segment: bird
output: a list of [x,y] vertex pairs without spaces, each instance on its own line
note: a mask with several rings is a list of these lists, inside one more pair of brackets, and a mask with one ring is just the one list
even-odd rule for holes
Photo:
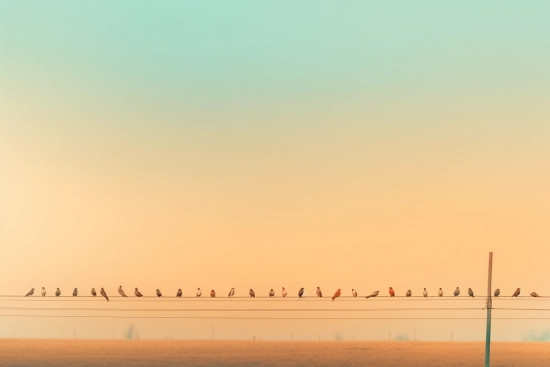
[[341,289],[338,289],[335,293],[332,298],[332,301],[336,300],[335,299],[341,295]]
[[78,292],[77,288],[74,288],[73,293],[73,297],[76,297],[78,293]]
[[442,288],[439,288],[438,295],[440,297],[442,297],[444,293],[443,292]]
[[211,297],[215,297],[215,291],[213,290],[211,290],[210,295]]
[[428,297],[428,293],[426,289],[427,288],[424,288],[423,295],[423,297]]
[[406,293],[406,297],[411,297],[412,293],[411,289],[410,291],[409,289]]
[[282,296],[285,297],[287,296],[287,292],[283,286],[282,288]]
[[176,297],[180,297],[181,299],[182,295],[182,290],[180,289],[178,289],[176,296]]
[[202,293],[203,292],[199,289],[201,288],[197,288],[196,297],[201,297]]
[[254,293],[253,289],[250,289],[249,293],[250,297],[256,298],[255,297],[255,291]]
[[118,293],[123,297],[127,297],[127,296],[123,290],[121,285],[120,287],[119,285]]
[[475,298],[473,292],[474,291],[470,288],[468,288],[468,292],[469,296],[470,296],[474,298]]
[[460,292],[460,290],[458,286],[457,287],[454,292],[454,296],[456,297],[459,296]]
[[498,297],[500,294],[500,289],[497,288],[494,293],[494,297]]
[[271,289],[269,293],[269,297],[274,297],[275,293],[273,289]]
[[395,297],[395,293],[392,287],[389,287],[389,291],[390,297]]
[[92,296],[94,296],[94,298],[97,294],[94,287],[93,289],[92,287],[91,292]]
[[233,296],[235,292],[234,288],[231,288],[230,293],[229,291],[228,297],[232,297]]
[[318,297],[322,297],[322,293],[320,289],[320,287],[317,287],[316,293]]
[[304,294],[304,288],[301,288],[298,293],[299,298],[303,298],[302,297]]
[[42,292],[41,290],[42,297],[45,297],[46,295],[46,291],[44,287],[42,287]]
[[25,295],[25,297],[30,296],[32,296],[34,293],[34,288],[30,288],[32,289]]
[[141,297],[143,296],[141,292],[139,291],[137,287],[136,286],[134,293],[136,297]]
[[357,291],[354,289],[352,289],[352,295],[353,297],[357,297]]
[[100,290],[100,294],[109,302],[109,299],[104,289],[105,288],[101,288]]
[[520,294],[520,288],[516,288],[518,289],[513,293],[512,297],[518,297]]
[[162,297],[162,294],[160,290],[158,289],[157,288],[156,293],[157,297]]
[[371,295],[364,297],[366,298],[377,297],[379,293],[379,291],[374,291],[374,292],[370,294]]
[[531,294],[530,292],[530,296],[535,297],[539,297],[539,296],[536,292],[532,292]]
[[61,292],[59,288],[58,287],[55,294],[57,298],[58,297],[61,295]]

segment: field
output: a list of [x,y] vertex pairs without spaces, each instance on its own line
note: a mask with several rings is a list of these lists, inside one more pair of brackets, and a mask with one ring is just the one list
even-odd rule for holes
[[[0,366],[116,366],[283,366],[371,366],[378,367],[401,366],[437,366],[462,367],[483,365],[484,351],[484,344],[476,342],[372,342],[366,341],[344,342],[329,341],[325,342],[275,341],[174,341],[66,340],[7,339],[0,341]],[[492,366],[550,366],[550,345],[546,343],[492,343]]]

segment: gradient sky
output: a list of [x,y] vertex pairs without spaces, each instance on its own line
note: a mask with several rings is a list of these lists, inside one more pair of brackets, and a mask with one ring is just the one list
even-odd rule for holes
[[[549,296],[550,152],[550,3],[542,1],[376,1],[179,2],[127,1],[0,1],[0,295],[22,294],[45,286],[51,294],[59,286],[66,295],[76,286],[87,295],[91,287],[103,287],[113,296],[121,283],[129,294],[135,286],[150,295],[159,287],[168,295],[180,288],[189,296],[198,287],[224,294],[234,286],[242,296],[252,287],[258,295],[285,286],[293,295],[303,286],[311,296],[318,285],[328,294],[341,287],[347,296],[353,287],[363,294],[393,286],[400,294],[411,288],[416,295],[426,286],[433,295],[440,286],[450,294],[457,285],[485,295],[488,251],[495,251],[494,285],[510,296],[517,287]],[[296,339],[343,338],[385,339],[389,332],[411,336],[415,328],[423,339],[446,340],[453,329],[457,340],[483,340],[484,321],[287,321],[60,319],[1,317],[0,337],[73,337],[73,328],[84,338],[120,337],[123,329],[134,323],[144,338],[210,338],[212,324],[221,338],[285,339],[292,330]],[[494,340],[518,340],[550,328],[550,321],[499,321],[494,322]],[[494,316],[547,317],[547,313],[507,313],[495,311]],[[438,316],[485,316],[484,311],[456,312]],[[1,300],[2,306],[42,306],[37,302],[25,303]],[[348,308],[352,302],[334,302],[321,307]],[[329,316],[375,316],[379,315],[341,312]],[[392,312],[383,316],[414,316],[418,314]],[[523,301],[525,307],[550,305]]]

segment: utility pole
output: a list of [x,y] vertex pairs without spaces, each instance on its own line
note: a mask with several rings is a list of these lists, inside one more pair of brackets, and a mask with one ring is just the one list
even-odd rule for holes
[[493,253],[489,251],[488,281],[487,296],[487,318],[486,335],[485,358],[485,367],[490,367],[490,352],[491,330],[491,322],[492,300],[491,296],[492,292],[491,286],[492,280],[492,267]]

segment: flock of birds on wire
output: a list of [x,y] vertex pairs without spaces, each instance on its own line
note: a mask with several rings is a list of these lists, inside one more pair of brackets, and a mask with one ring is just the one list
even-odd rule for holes
[[[332,297],[332,302],[341,295],[341,289],[338,289]],[[109,299],[103,287],[101,288],[99,293],[109,302]],[[128,297],[120,285],[117,292],[123,297]],[[143,297],[143,295],[136,286],[134,293],[135,297]],[[379,291],[375,291],[364,298],[378,297]],[[305,289],[301,288],[298,293],[298,297],[301,298],[305,295]],[[392,287],[389,287],[389,293],[390,297],[395,297],[395,292]],[[521,291],[518,287],[511,297],[518,297]],[[283,286],[281,293],[282,297],[286,297],[288,294],[285,288]],[[320,287],[317,287],[316,293],[318,297],[323,297]],[[457,286],[453,294],[457,298],[460,294],[460,290]],[[474,299],[474,294],[472,289],[468,287],[468,295]],[[249,292],[249,296],[253,298],[256,296],[254,290],[250,288]],[[197,288],[196,297],[202,297],[202,292],[200,288]],[[228,297],[233,297],[236,289],[232,288],[229,292]],[[72,295],[74,297],[78,297],[78,289],[74,288]],[[439,287],[438,296],[443,298],[444,291]],[[178,289],[175,297],[182,297],[182,290]],[[500,294],[500,289],[496,289],[494,293],[494,297],[498,297]],[[25,296],[25,297],[34,295],[34,287]],[[46,290],[43,286],[41,293],[42,297],[46,297]],[[62,294],[58,287],[54,295],[58,297]],[[162,292],[158,289],[156,289],[156,293],[157,297],[162,297]],[[353,288],[351,292],[353,297],[357,297],[357,291]],[[412,296],[412,291],[408,290],[405,294],[407,298]],[[91,295],[95,297],[97,293],[94,287],[91,290]],[[275,293],[272,288],[269,292],[269,297],[274,297]],[[529,294],[532,297],[540,297],[535,291]],[[428,291],[424,288],[423,293],[423,297],[428,297]],[[210,297],[216,297],[215,291],[211,289]]]

